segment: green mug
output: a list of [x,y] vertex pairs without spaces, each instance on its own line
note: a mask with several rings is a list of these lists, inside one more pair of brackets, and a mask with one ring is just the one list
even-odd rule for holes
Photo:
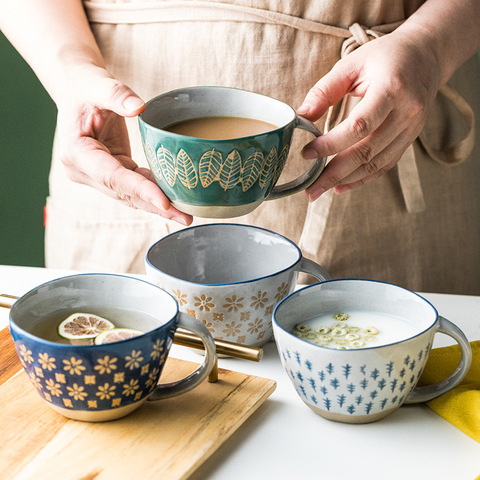
[[[318,137],[322,134],[313,123],[297,115],[292,107],[276,99],[248,91],[226,87],[207,86],[182,88],[162,94],[147,102],[145,111],[139,116],[139,125],[146,158],[158,185],[178,210],[195,216],[207,218],[231,218],[247,214],[259,206],[263,201],[281,198],[304,190],[316,180],[325,167],[326,158],[317,158],[308,170],[297,178],[282,185],[276,185],[287,160],[294,129],[298,127]],[[178,134],[165,130],[172,125],[192,119],[206,117],[240,117],[270,123],[273,127],[267,132],[242,137],[214,140]]]

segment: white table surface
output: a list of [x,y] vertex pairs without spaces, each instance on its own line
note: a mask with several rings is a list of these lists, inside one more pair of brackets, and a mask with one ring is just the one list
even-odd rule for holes
[[[269,398],[192,476],[192,480],[278,479],[301,480],[317,479],[394,480],[398,479],[473,480],[480,475],[480,444],[444,420],[424,405],[405,405],[386,418],[375,423],[362,425],[352,425],[332,422],[318,416],[305,406],[296,393],[281,365],[275,345],[272,341],[264,347],[264,358],[260,363],[228,358],[219,359],[219,367],[277,380],[277,388]],[[480,339],[480,297],[424,293],[424,297],[434,304],[438,312],[462,328],[470,341]],[[46,281],[75,272],[25,267],[0,266],[0,293],[21,296],[32,288]],[[171,356],[185,360],[198,361],[200,356],[189,349],[173,345]],[[451,344],[451,339],[443,335],[437,335],[434,347]],[[0,329],[8,324],[8,310],[0,307]],[[140,464],[137,477],[142,477]]]

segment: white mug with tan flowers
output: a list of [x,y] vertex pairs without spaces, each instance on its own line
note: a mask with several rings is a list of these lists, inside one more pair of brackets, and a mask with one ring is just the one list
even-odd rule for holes
[[165,237],[151,246],[146,255],[146,271],[150,281],[172,294],[179,304],[180,310],[200,320],[215,338],[251,346],[261,346],[273,338],[271,321],[274,307],[295,289],[299,271],[315,276],[320,282],[330,278],[323,267],[304,257],[296,244],[280,234],[257,227],[237,224],[208,224],[184,229]]

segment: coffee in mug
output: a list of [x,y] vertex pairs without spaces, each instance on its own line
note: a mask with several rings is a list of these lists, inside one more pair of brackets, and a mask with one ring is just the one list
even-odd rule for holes
[[276,125],[256,119],[250,118],[223,116],[213,116],[211,117],[203,117],[190,119],[175,123],[164,128],[166,131],[186,136],[214,140],[226,140],[262,134],[278,128]]

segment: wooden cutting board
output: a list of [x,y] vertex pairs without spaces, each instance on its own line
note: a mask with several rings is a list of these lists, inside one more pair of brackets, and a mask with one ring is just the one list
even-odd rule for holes
[[[1,480],[128,480],[166,480],[186,478],[222,444],[269,396],[276,389],[275,381],[219,368],[219,381],[215,383],[205,382],[195,389],[181,396],[156,402],[147,402],[126,418],[104,423],[86,423],[68,419],[55,412],[39,397],[19,363],[8,329],[0,330],[0,438],[2,443],[0,451]],[[181,378],[196,368],[196,364],[176,359],[169,359],[162,374],[162,382]]]

